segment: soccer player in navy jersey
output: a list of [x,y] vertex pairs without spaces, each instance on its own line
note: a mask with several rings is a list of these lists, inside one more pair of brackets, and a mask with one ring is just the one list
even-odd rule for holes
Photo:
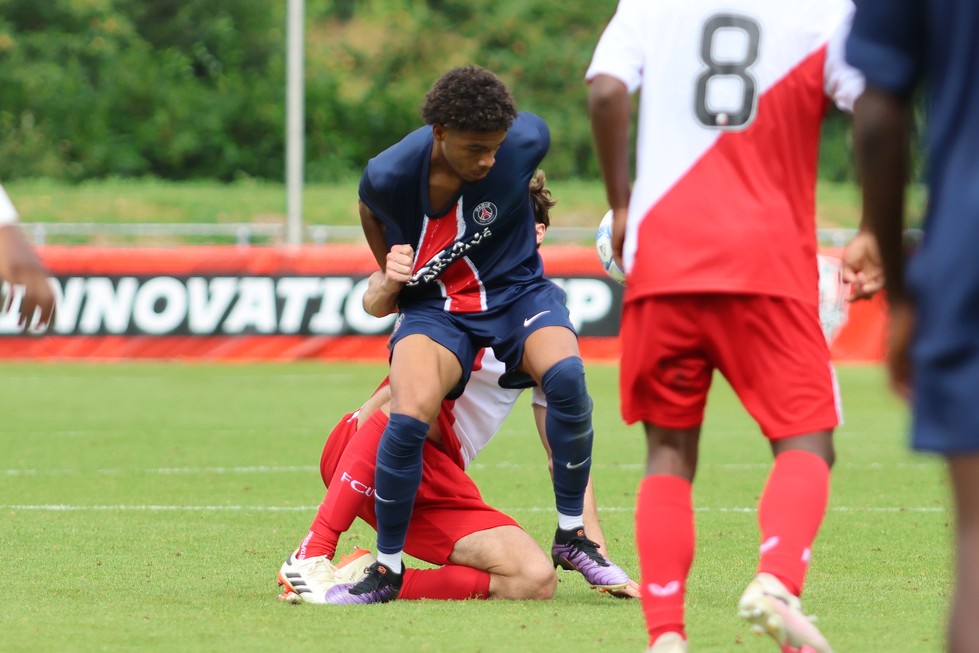
[[[544,599],[552,597],[557,582],[552,564],[542,549],[513,519],[485,503],[466,469],[495,435],[524,390],[501,388],[498,381],[506,367],[488,350],[481,350],[464,393],[458,399],[444,401],[423,449],[423,479],[417,493],[405,544],[406,553],[435,565],[435,569],[405,569],[399,599]],[[329,435],[320,460],[321,475],[328,491],[304,539],[281,567],[278,580],[284,591],[280,598],[289,602],[326,603],[328,594],[346,591],[345,586],[357,582],[376,558],[362,548],[333,564],[340,535],[348,530],[357,516],[375,527],[373,480],[379,440],[388,423],[391,391],[386,378],[359,410],[344,416]],[[545,173],[540,169],[531,181],[531,198],[537,223],[536,240],[539,246],[550,223],[549,209],[556,203],[546,186]],[[595,587],[618,597],[638,598],[638,585],[631,580],[623,587],[614,567],[589,580]],[[588,531],[604,553],[606,549],[590,480],[582,514]],[[539,388],[534,388],[532,403],[537,430],[545,446],[546,406]],[[369,279],[368,293],[374,292],[385,276],[377,271]]]
[[[948,627],[948,650],[952,653],[979,652],[979,480],[979,263],[975,251],[979,238],[979,4],[972,0],[860,0],[847,49],[847,59],[867,76],[867,91],[855,105],[854,124],[859,165],[863,186],[863,220],[877,238],[884,268],[885,286],[892,315],[888,360],[893,388],[912,401],[912,444],[915,449],[941,454],[947,459],[956,510],[956,585]],[[904,225],[904,186],[908,178],[909,128],[913,120],[914,92],[924,88],[927,100],[927,182],[930,193],[922,243],[908,262],[907,278],[902,238]]]
[[365,297],[365,308],[375,316],[400,311],[390,341],[391,416],[378,448],[375,479],[378,560],[360,582],[330,600],[337,603],[376,603],[397,598],[402,582],[402,549],[422,471],[422,446],[444,398],[459,397],[468,379],[477,350],[489,346],[507,368],[499,383],[505,387],[541,386],[548,405],[546,428],[554,465],[553,483],[559,520],[551,555],[555,564],[579,569],[586,577],[614,567],[587,537],[583,525],[583,497],[590,470],[592,447],[591,400],[588,394],[576,336],[565,305],[563,291],[543,277],[542,262],[537,250],[529,181],[549,148],[550,135],[545,122],[533,114],[517,112],[510,90],[494,73],[475,66],[454,68],[437,80],[427,95],[421,112],[426,124],[369,161],[360,183],[360,211],[364,233],[385,277],[380,292]]

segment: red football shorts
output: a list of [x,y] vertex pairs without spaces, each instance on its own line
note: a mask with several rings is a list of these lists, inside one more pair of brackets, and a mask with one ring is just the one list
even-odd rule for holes
[[724,375],[743,404],[770,440],[831,429],[841,422],[838,387],[816,307],[788,298],[759,295],[716,294],[652,295],[624,305],[621,329],[622,358],[620,367],[621,413],[627,423],[644,422],[667,428],[692,428],[702,423],[706,398],[715,368]]
[[[519,526],[515,520],[485,503],[472,479],[441,449],[430,441],[426,441],[423,450],[423,476],[415,501],[405,543],[405,553],[435,565],[447,564],[456,542],[463,537],[476,532],[502,526]],[[379,441],[388,421],[388,416],[378,409],[358,429],[356,416],[347,414],[334,429],[327,440],[321,460],[321,473],[328,486],[346,447],[358,447],[358,453],[373,463],[376,459]],[[357,515],[376,529],[376,517],[374,509],[373,488],[369,488]]]

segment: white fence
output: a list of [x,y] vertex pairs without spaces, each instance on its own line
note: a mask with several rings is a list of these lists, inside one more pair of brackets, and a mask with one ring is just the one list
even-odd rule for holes
[[[286,226],[282,224],[258,224],[230,223],[224,224],[190,223],[48,223],[22,223],[22,227],[35,244],[94,243],[109,245],[172,244],[184,242],[202,244],[232,242],[242,246],[286,243]],[[308,225],[303,228],[303,243],[324,244],[332,242],[364,242],[360,226],[342,226]],[[588,244],[594,239],[595,229],[588,227],[555,227],[548,230],[547,242],[553,244]],[[855,229],[817,229],[817,238],[820,245],[832,247],[842,247],[854,236]]]

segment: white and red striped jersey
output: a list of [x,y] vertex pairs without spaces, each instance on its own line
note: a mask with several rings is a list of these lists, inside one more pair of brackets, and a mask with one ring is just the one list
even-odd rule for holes
[[[494,437],[513,408],[523,390],[503,388],[499,385],[499,380],[505,370],[505,364],[497,359],[491,349],[482,349],[477,356],[470,379],[462,395],[454,400],[444,400],[437,422],[442,432],[443,448],[463,469],[467,468],[477,455]],[[533,404],[547,406],[540,387],[533,387]]]
[[4,189],[0,186],[0,226],[16,222],[18,221],[18,215],[9,197],[6,193]]
[[585,77],[590,81],[600,74],[619,78],[632,92],[641,87],[635,183],[631,195],[624,251],[627,274],[626,301],[649,294],[701,292],[739,292],[787,296],[815,304],[817,300],[815,217],[815,184],[821,124],[830,99],[847,111],[864,88],[862,76],[843,61],[843,46],[853,11],[851,0],[620,0],[617,11],[601,37]]

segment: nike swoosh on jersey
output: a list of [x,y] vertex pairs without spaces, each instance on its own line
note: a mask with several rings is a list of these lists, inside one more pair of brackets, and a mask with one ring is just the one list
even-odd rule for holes
[[567,469],[572,470],[578,469],[584,465],[590,460],[590,456],[578,463],[574,464],[570,462],[566,463]]
[[525,327],[531,326],[530,325],[539,318],[551,312],[549,310],[545,310],[531,317],[524,320],[522,325]]

